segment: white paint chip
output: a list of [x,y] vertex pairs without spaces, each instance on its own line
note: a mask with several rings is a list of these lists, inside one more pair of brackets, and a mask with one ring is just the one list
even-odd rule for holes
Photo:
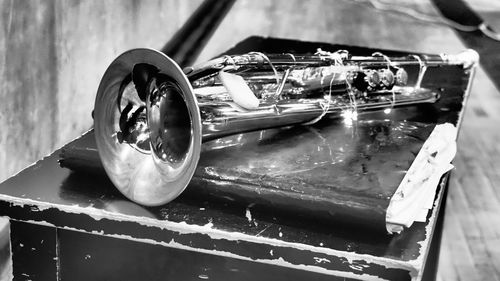
[[247,208],[246,211],[245,215],[248,220],[248,222],[252,222],[252,216],[249,208]]

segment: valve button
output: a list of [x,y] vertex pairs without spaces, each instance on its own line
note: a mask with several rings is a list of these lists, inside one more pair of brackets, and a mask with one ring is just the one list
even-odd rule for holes
[[396,73],[396,85],[401,86],[406,86],[408,82],[408,75],[406,71],[404,69],[400,68]]
[[393,85],[394,81],[394,75],[391,70],[385,69],[381,69],[379,72],[379,74],[382,86],[389,87]]
[[365,80],[368,84],[369,86],[373,88],[377,86],[380,82],[380,77],[377,71],[370,70],[366,70],[365,73]]

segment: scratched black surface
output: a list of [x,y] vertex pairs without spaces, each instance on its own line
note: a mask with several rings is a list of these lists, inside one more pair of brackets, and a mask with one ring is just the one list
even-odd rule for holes
[[[134,280],[247,280],[328,280],[333,281],[338,280],[348,281],[353,279],[303,271],[299,269],[289,268],[274,265],[270,265],[206,254],[194,254],[184,250],[168,248],[156,245],[151,245],[123,239],[116,239],[69,231],[59,231],[58,236],[61,243],[59,250],[62,259],[60,275],[61,280],[102,280],[105,275],[107,280]],[[399,276],[401,281],[406,276]],[[80,241],[76,246],[74,241]],[[185,265],[188,260],[190,266]],[[103,269],[102,264],[106,265]]]
[[[350,190],[344,194],[346,200],[359,199],[361,193],[376,208],[362,209],[372,214],[375,222],[380,225],[380,218],[392,189],[398,186],[379,185],[380,189],[371,189],[371,177],[376,176],[379,182],[396,182],[419,146],[436,123],[451,122],[456,124],[463,109],[464,92],[469,76],[460,68],[452,66],[429,70],[422,86],[433,88],[442,96],[437,104],[396,109],[389,115],[374,113],[363,115],[354,124],[348,125],[338,120],[324,120],[311,128],[299,126],[245,134],[239,141],[230,136],[225,140],[236,143],[217,150],[217,143],[208,144],[201,159],[201,164],[194,182],[181,197],[163,207],[147,208],[132,203],[119,194],[106,177],[95,173],[77,173],[57,166],[59,151],[0,185],[0,192],[12,196],[65,205],[91,206],[121,214],[199,225],[213,224],[212,228],[355,253],[372,255],[405,261],[414,259],[421,255],[419,242],[427,238],[424,223],[416,223],[401,235],[391,236],[380,234],[375,235],[373,230],[343,222],[324,219],[325,206],[332,207],[329,200],[326,205],[317,204],[322,195],[337,194],[341,191],[340,180],[350,182]],[[303,196],[293,197],[293,185],[280,185],[279,181],[249,173],[235,174],[246,181],[240,183],[227,180],[222,185],[220,174],[227,178],[235,171],[230,169],[256,156],[267,165],[269,161],[279,161],[288,160],[275,153],[278,146],[288,153],[317,157],[318,161],[303,158],[300,162],[312,169],[301,174],[309,180],[320,180],[328,187],[322,192],[310,184],[303,187],[320,193],[310,200]],[[278,52],[306,52],[320,47],[326,50],[347,49],[359,54],[372,54],[373,49],[255,37],[251,37],[231,49],[227,53],[243,53],[247,51]],[[88,143],[93,141],[90,133],[70,145],[84,149],[75,153],[84,152],[82,159],[96,157],[96,151]],[[314,164],[322,161],[336,162],[335,171],[343,174],[342,178],[331,175],[332,183],[323,176],[325,166]],[[273,200],[261,195],[264,181],[268,186],[289,190]],[[289,160],[287,170],[299,169],[295,162]],[[252,219],[246,217],[248,204],[257,203],[249,208]],[[221,165],[211,167],[211,160],[221,161]],[[76,159],[75,165],[85,166],[86,162]],[[297,180],[296,176],[285,179],[291,183]],[[397,143],[398,135],[404,139],[404,143]],[[352,153],[339,153],[341,148]],[[261,155],[271,155],[264,161]],[[347,166],[338,164],[341,158]],[[387,54],[399,54],[395,52],[383,51]],[[235,151],[242,157],[234,158]],[[215,174],[210,168],[220,169]],[[255,187],[257,182],[258,186],[249,192],[249,187]],[[336,212],[347,213],[340,208]]]
[[[13,266],[12,271],[14,277],[13,281],[24,280],[58,280],[57,275],[57,264],[56,229],[51,227],[41,226],[36,226],[28,223],[12,221],[10,226],[11,238],[11,246]],[[37,235],[32,235],[36,231]]]

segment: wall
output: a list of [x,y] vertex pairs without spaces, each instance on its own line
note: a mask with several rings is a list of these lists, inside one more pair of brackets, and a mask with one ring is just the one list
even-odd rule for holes
[[[92,121],[90,116],[98,83],[106,68],[117,55],[128,49],[135,47],[161,48],[202,1],[162,0],[135,1],[131,0],[42,0],[38,1],[20,0],[0,0],[0,125],[0,181],[78,136],[91,127]],[[436,25],[430,25],[397,13],[382,13],[365,1],[329,0],[301,1],[280,0],[264,1],[238,0],[201,54],[199,60],[205,60],[225,50],[248,36],[255,35],[300,39],[437,53],[444,51],[456,51],[463,48],[449,29]],[[418,11],[435,14],[429,2],[423,1],[397,1],[398,5],[409,6]],[[420,32],[413,33],[415,25]]]
[[163,0],[134,1],[130,0],[99,1],[52,0],[40,1],[16,0],[0,0],[0,123],[2,127],[0,134],[0,182],[4,179],[86,131],[92,124],[91,113],[99,81],[106,68],[117,55],[130,48],[141,47],[161,48],[198,5],[201,1]]

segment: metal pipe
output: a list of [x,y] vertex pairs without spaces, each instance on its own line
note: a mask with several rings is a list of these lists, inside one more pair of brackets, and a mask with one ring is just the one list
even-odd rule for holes
[[235,2],[235,0],[205,0],[174,35],[169,41],[160,51],[173,59],[178,64],[181,66],[191,65],[198,56],[200,52],[231,8]]

